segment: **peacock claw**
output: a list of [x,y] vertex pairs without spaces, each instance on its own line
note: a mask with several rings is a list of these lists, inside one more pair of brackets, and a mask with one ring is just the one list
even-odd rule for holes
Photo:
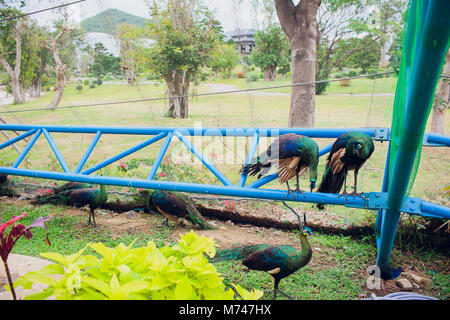
[[339,198],[343,196],[345,197],[346,202],[348,202],[348,197],[346,197],[352,194],[349,193],[344,189],[343,193],[338,196],[337,198]]
[[359,197],[363,199],[363,200],[367,200],[366,198],[361,195],[364,193],[359,193],[355,191],[357,190],[354,190],[350,195],[354,197],[358,196]]

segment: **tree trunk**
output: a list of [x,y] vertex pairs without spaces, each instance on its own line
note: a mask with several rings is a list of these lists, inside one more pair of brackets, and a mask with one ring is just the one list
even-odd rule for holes
[[65,71],[64,65],[60,64],[62,65],[57,65],[56,75],[57,79],[56,89],[56,93],[53,99],[49,105],[48,105],[47,109],[55,110],[61,101],[65,86],[66,82]]
[[[444,127],[446,108],[447,110],[450,100],[450,79],[446,78],[441,78],[440,83],[436,92],[434,101],[433,106],[433,111],[431,128],[431,132],[439,134],[444,134]],[[444,67],[442,73],[444,75],[450,75],[450,49],[447,53]]]
[[21,104],[25,102],[25,94],[22,88],[21,84],[19,80],[21,65],[21,57],[22,53],[21,51],[22,37],[24,30],[25,26],[24,22],[20,22],[16,25],[15,30],[16,52],[14,70],[6,60],[3,55],[0,55],[0,63],[10,77],[12,92],[14,99],[14,104]]
[[382,69],[386,68],[387,63],[386,54],[386,46],[387,30],[383,30],[382,32],[383,32],[380,38],[380,53],[379,68]]
[[30,87],[29,90],[30,97],[39,97],[41,94],[41,79],[33,79]]
[[185,71],[179,70],[173,70],[170,74],[166,75],[165,79],[168,87],[169,97],[169,108],[167,114],[171,117],[178,119],[183,118],[188,118],[189,113],[188,106],[189,98],[188,98],[190,82],[189,81],[189,73]]
[[[322,0],[302,0],[295,6],[291,0],[275,0],[275,4],[280,23],[290,42],[292,58],[291,64],[292,76],[292,83],[314,82],[315,78],[317,57],[317,48],[316,43],[317,39],[316,14]],[[296,86],[292,88],[289,118],[289,127],[314,127],[315,95],[315,84],[308,85]]]
[[268,67],[264,68],[264,81],[274,81],[276,78],[276,67]]
[[[55,71],[57,80],[56,89],[56,93],[53,99],[46,109],[54,110],[58,106],[61,100],[65,86],[68,80],[65,75],[66,67],[63,63],[59,56],[58,49],[58,43],[62,36],[70,30],[65,26],[60,33],[56,36],[53,42],[51,47],[47,47],[51,50],[54,60],[56,64],[56,69]],[[66,24],[67,22],[67,16],[66,18]]]
[[21,104],[25,103],[25,94],[22,88],[22,86],[19,80],[19,75],[14,72],[13,76],[10,75],[11,81],[11,85],[12,93],[14,100],[14,104]]

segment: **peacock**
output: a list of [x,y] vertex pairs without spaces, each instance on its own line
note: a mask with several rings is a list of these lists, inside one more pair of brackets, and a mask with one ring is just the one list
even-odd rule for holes
[[374,268],[372,268],[368,269],[368,273],[373,276],[381,279],[382,281],[382,287],[381,289],[383,293],[385,291],[385,287],[387,284],[388,286],[387,281],[395,279],[399,277],[400,275],[404,270],[402,267],[395,267],[389,264],[382,264],[384,265],[380,265],[378,270]]
[[[347,195],[358,196],[364,199],[361,194],[357,193],[357,178],[359,170],[374,151],[374,144],[372,138],[367,134],[359,132],[350,132],[344,134],[337,138],[328,156],[326,167],[322,180],[317,191],[325,193],[339,193],[344,184],[344,190],[342,195],[347,199]],[[353,191],[350,195],[346,190],[346,178],[349,170],[354,170],[354,184]],[[319,209],[323,209],[323,204],[318,204]]]
[[151,198],[151,202],[156,209],[165,219],[163,223],[166,226],[169,220],[177,222],[179,218],[185,218],[195,225],[199,225],[201,229],[214,229],[206,220],[196,208],[189,197],[179,193],[178,193],[159,190],[152,193]]
[[0,195],[3,196],[19,196],[19,194],[14,186],[14,182],[13,184],[9,179],[8,181],[8,176],[5,174],[0,173]]
[[287,245],[277,245],[267,244],[249,245],[218,251],[214,257],[209,259],[210,262],[214,262],[226,260],[242,260],[242,264],[251,270],[266,271],[274,278],[274,298],[276,298],[278,292],[292,299],[290,296],[278,289],[280,281],[308,264],[312,257],[312,249],[307,238],[308,235],[314,235],[310,228],[306,226],[306,217],[304,214],[304,222],[302,225],[300,217],[290,206],[283,202],[298,218],[301,234],[300,236],[301,250]]
[[317,176],[317,168],[319,160],[319,151],[317,143],[308,137],[291,133],[281,135],[270,145],[266,151],[253,159],[249,164],[245,165],[241,168],[240,173],[249,174],[253,176],[259,172],[258,179],[267,174],[273,164],[277,165],[277,172],[280,183],[286,183],[288,190],[288,195],[291,193],[295,199],[294,195],[288,181],[295,176],[297,184],[295,191],[304,195],[303,191],[299,188],[299,177],[305,170],[309,168],[310,188],[311,193],[315,187]]
[[55,188],[51,194],[42,195],[38,195],[35,199],[32,200],[32,204],[44,204],[49,203],[57,205],[58,204],[69,204],[69,196],[70,192],[77,189],[81,189],[90,188],[93,186],[92,184],[76,182],[68,182],[59,187]]
[[91,216],[94,223],[92,223],[93,227],[96,227],[95,217],[94,210],[106,203],[108,197],[107,194],[106,188],[104,185],[100,185],[100,189],[96,188],[89,188],[77,189],[73,190],[68,193],[68,204],[73,205],[77,207],[82,207],[88,205],[90,210],[88,224],[91,225]]

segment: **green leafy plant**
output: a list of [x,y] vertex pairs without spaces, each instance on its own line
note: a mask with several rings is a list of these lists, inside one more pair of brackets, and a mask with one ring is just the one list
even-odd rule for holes
[[[157,248],[153,241],[148,242],[145,247],[132,248],[133,242],[128,246],[121,244],[114,248],[110,248],[101,243],[88,244],[85,248],[72,255],[64,256],[57,253],[40,253],[43,257],[57,262],[47,266],[40,270],[28,273],[16,280],[15,285],[28,289],[35,283],[41,283],[49,286],[41,292],[28,295],[24,299],[45,299],[53,295],[57,300],[80,299],[94,299],[98,300],[113,299],[154,299],[158,300],[183,299],[221,299],[228,300],[236,298],[235,293],[231,288],[227,289],[214,266],[208,262],[207,256],[211,257],[215,256],[215,244],[213,239],[197,235],[192,231],[183,235],[176,245]],[[234,286],[242,299],[258,299],[263,295],[262,291],[256,290],[248,291],[238,286]],[[88,247],[92,248],[100,257],[83,254]],[[49,275],[60,275],[58,279]]]

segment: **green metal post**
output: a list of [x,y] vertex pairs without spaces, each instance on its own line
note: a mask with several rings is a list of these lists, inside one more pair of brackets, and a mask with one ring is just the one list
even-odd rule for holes
[[[450,0],[429,0],[422,5],[420,14],[424,17],[420,35],[416,38],[414,60],[406,73],[404,121],[398,143],[397,154],[393,164],[392,177],[389,181],[388,192],[388,209],[384,215],[381,227],[381,236],[377,260],[377,265],[388,264],[400,215],[399,209],[402,205],[417,152],[420,147],[435,89],[446,53],[448,49],[450,30]],[[408,25],[407,38],[412,30]],[[407,51],[402,53],[408,55],[412,53]]]

